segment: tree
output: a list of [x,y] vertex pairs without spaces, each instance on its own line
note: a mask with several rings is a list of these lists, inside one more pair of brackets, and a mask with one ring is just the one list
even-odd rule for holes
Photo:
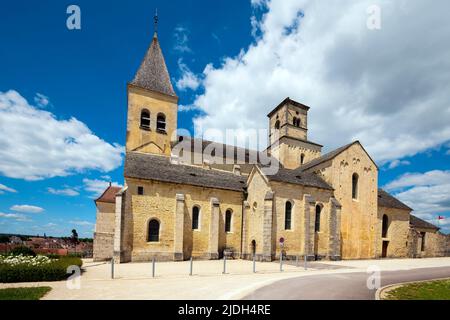
[[77,229],[72,229],[72,235],[70,239],[72,243],[76,246],[77,245],[79,241],[78,240],[78,234],[76,230]]

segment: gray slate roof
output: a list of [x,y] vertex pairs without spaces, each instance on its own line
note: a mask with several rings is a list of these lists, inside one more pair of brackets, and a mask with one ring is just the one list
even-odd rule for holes
[[441,229],[436,226],[415,216],[411,215],[410,216],[410,224],[412,227],[421,228],[431,229],[436,230],[438,230]]
[[[249,164],[250,160],[254,160],[253,157],[256,157],[257,163],[260,164],[261,157],[263,154],[263,152],[256,151],[251,149],[243,148],[232,145],[229,145],[202,139],[188,137],[184,137],[180,136],[179,139],[182,138],[184,142],[189,141],[190,143],[191,152],[198,151],[194,148],[198,148],[203,153],[207,147],[214,148],[219,152],[222,150],[223,159],[226,159],[228,155],[232,155],[234,160],[237,161],[238,155],[245,154],[245,163]],[[177,142],[172,146],[174,147],[182,142]],[[274,158],[271,160],[276,161],[276,159]],[[252,152],[252,159],[250,156]],[[265,157],[269,157],[266,154]]]
[[330,190],[334,190],[330,185],[317,175],[313,173],[303,172],[297,169],[295,170],[291,170],[280,167],[278,171],[275,175],[266,175],[269,181],[281,182],[294,184]]
[[207,170],[200,167],[189,166],[180,164],[172,164],[169,157],[159,156],[134,152],[128,152],[126,156],[124,173],[125,177],[138,179],[151,180],[204,187],[238,191],[243,191],[246,186],[246,177],[236,175],[230,172],[219,171],[211,169]]
[[142,88],[162,93],[168,95],[176,97],[176,94],[171,83],[169,74],[165,62],[159,43],[156,33],[155,33],[154,37],[140,66],[131,84]]
[[399,200],[382,189],[378,189],[378,206],[381,207],[393,208],[406,210],[410,211],[414,210]]

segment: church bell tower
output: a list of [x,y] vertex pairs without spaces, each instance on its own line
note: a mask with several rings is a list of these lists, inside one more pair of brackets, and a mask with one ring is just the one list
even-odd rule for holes
[[270,134],[269,139],[270,144],[269,148],[272,156],[276,157],[283,167],[290,169],[295,169],[320,156],[322,147],[321,145],[309,141],[307,137],[308,127],[308,115],[309,107],[293,100],[288,97],[283,101],[268,114],[269,122],[269,130]]
[[128,105],[127,120],[126,151],[133,151],[170,156],[171,152],[171,142],[176,139],[178,98],[173,88],[158,39],[157,30],[158,17],[155,14],[155,30],[152,41],[133,79],[127,86]]

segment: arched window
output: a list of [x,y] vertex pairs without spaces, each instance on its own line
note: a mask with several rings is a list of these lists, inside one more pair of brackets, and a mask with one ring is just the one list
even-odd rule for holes
[[192,210],[192,229],[194,230],[198,230],[199,228],[199,222],[200,208],[198,206],[194,206]]
[[299,127],[301,126],[301,121],[299,117],[297,120],[296,126]]
[[303,165],[304,163],[305,158],[305,154],[301,154],[300,159],[300,164]]
[[388,217],[387,215],[383,215],[382,222],[382,238],[386,238],[388,233],[388,224],[389,222]]
[[160,224],[157,220],[153,219],[151,220],[150,220],[148,228],[148,241],[151,242],[159,242],[159,232]]
[[358,183],[359,177],[357,173],[354,173],[352,176],[352,197],[353,199],[357,199],[358,197]]
[[150,129],[150,112],[147,110],[145,109],[141,111],[140,126],[141,128],[146,129]]
[[316,205],[315,220],[315,232],[320,232],[320,224],[321,216],[322,206],[320,205]]
[[166,132],[166,118],[164,114],[160,113],[157,116],[157,130],[161,132]]
[[291,230],[292,212],[292,203],[288,201],[287,201],[285,205],[285,230]]
[[300,127],[300,122],[301,124],[300,118],[294,117],[293,120],[293,125],[297,127]]
[[225,232],[231,232],[232,213],[231,209],[226,211],[225,222]]
[[280,122],[278,119],[275,124],[275,129],[278,130],[280,129]]

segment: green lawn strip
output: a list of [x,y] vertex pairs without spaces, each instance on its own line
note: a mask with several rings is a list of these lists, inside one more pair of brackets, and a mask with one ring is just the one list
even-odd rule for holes
[[10,288],[0,289],[0,300],[38,300],[52,289],[49,287],[22,287],[20,288]]
[[450,278],[445,280],[439,280],[406,284],[387,292],[386,293],[386,299],[389,300],[450,300]]

